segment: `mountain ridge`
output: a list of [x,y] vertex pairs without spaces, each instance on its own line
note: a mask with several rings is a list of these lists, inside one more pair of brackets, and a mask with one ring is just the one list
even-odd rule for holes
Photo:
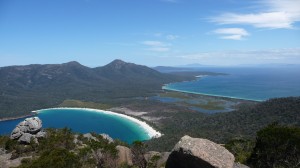
[[67,99],[75,99],[85,101],[91,101],[98,102],[105,99],[111,99],[152,95],[160,91],[163,84],[194,79],[194,77],[188,76],[181,76],[161,73],[149,67],[125,62],[121,60],[115,60],[110,63],[101,67],[91,68],[80,64],[79,62],[73,61],[61,64],[34,64],[22,66],[14,66],[2,67],[0,70],[0,117],[15,117],[15,114],[22,115],[26,115],[30,111],[37,109],[51,107],[59,104]]

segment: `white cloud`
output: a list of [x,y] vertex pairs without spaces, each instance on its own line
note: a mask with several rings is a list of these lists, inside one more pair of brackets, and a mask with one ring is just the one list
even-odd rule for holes
[[219,38],[223,39],[238,40],[240,40],[244,38],[244,37],[249,35],[249,34],[245,29],[239,28],[220,28],[222,29],[217,29],[213,31],[213,33],[223,35]]
[[160,33],[155,33],[154,36],[156,37],[160,37],[164,34]]
[[170,45],[160,41],[143,41],[142,44],[149,46],[156,47],[168,46]]
[[146,50],[158,52],[165,52],[170,50],[169,46],[171,46],[171,44],[166,43],[159,41],[143,41],[142,44],[148,47]]
[[264,6],[267,10],[261,12],[241,14],[239,13],[225,13],[220,15],[216,17],[210,18],[211,21],[221,24],[240,24],[251,25],[258,28],[268,28],[272,29],[287,28],[293,28],[293,23],[300,21],[300,0],[263,0],[256,3]]
[[161,39],[174,40],[178,39],[180,36],[178,35],[172,34],[168,34],[157,32],[159,33],[156,33],[152,34],[156,37]]
[[166,52],[170,50],[170,48],[166,47],[154,47],[146,49],[150,51],[161,52]]
[[172,57],[180,58],[186,60],[191,60],[205,63],[210,64],[228,65],[237,64],[246,64],[251,63],[255,64],[260,63],[290,63],[299,64],[300,62],[300,48],[288,48],[284,49],[279,49],[261,50],[239,51],[232,51],[212,52],[208,52],[188,53],[184,54],[172,55]]
[[179,36],[177,35],[170,35],[172,34],[168,35],[165,37],[169,40],[175,40],[179,38]]

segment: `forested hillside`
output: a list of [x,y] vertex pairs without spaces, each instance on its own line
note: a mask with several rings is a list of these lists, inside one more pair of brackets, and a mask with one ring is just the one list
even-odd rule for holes
[[57,106],[65,100],[70,99],[97,102],[107,102],[111,103],[119,98],[138,97],[152,95],[160,91],[163,84],[172,82],[195,79],[193,76],[181,76],[161,73],[148,67],[124,62],[120,60],[116,60],[105,66],[94,68],[90,68],[82,65],[77,62],[71,62],[63,64],[32,65],[22,66],[12,66],[0,68],[0,118],[7,117],[13,117],[27,114],[33,110]]
[[161,114],[162,117],[165,117],[162,122],[161,130],[165,135],[159,139],[154,139],[148,142],[149,148],[153,150],[168,150],[184,135],[190,135],[194,137],[200,137],[209,139],[219,143],[225,143],[232,139],[238,138],[247,139],[254,139],[257,131],[272,123],[278,123],[284,125],[291,125],[300,126],[300,97],[290,97],[286,98],[282,98],[272,99],[258,104],[254,106],[243,105],[236,111],[224,113],[218,113],[210,115],[201,113],[183,112],[176,112]]

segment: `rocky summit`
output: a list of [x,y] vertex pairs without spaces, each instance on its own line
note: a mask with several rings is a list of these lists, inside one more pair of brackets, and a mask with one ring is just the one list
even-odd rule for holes
[[40,138],[45,137],[46,133],[42,131],[41,132],[42,125],[42,121],[37,117],[34,117],[30,118],[26,118],[24,121],[20,122],[12,132],[10,138],[16,140],[17,140],[22,143],[30,143],[31,139],[32,139],[36,142],[38,142],[38,140],[36,139]]
[[193,138],[186,135],[186,136],[182,137],[180,141],[176,144],[169,157],[166,164],[166,168],[233,168],[235,159],[233,155],[229,151],[223,147],[213,142],[206,139],[197,138]]

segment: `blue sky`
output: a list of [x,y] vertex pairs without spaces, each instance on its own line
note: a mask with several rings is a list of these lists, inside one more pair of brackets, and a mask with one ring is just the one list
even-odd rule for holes
[[77,61],[87,66],[93,67],[105,65],[115,59],[121,59],[126,61],[150,66],[163,65],[179,65],[195,63],[209,65],[229,65],[252,64],[287,63],[300,64],[300,0],[159,0],[0,0],[0,66],[34,64],[61,63],[71,61]]

